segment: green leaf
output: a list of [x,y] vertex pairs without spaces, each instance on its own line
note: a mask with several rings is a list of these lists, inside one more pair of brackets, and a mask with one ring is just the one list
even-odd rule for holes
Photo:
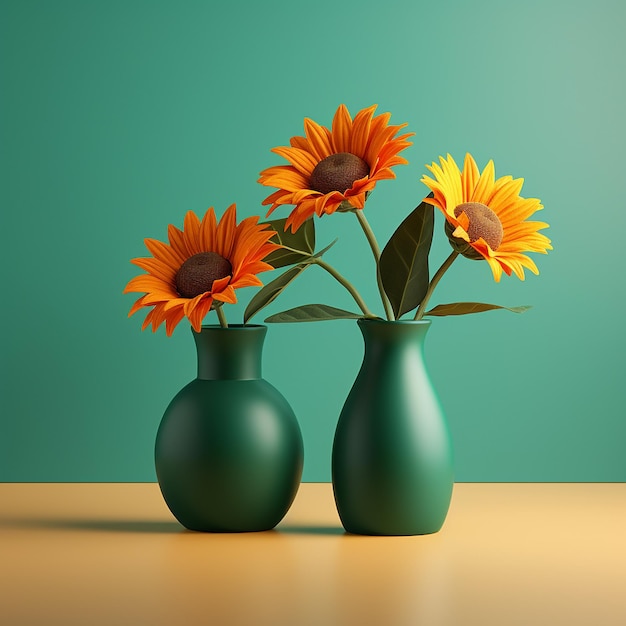
[[245,310],[243,320],[245,324],[257,313],[274,301],[289,284],[311,264],[309,263],[302,263],[291,268],[269,283],[256,293]]
[[329,244],[321,250],[313,255],[309,258],[309,262],[314,262],[314,259],[320,258],[322,256],[331,248],[337,243],[338,239],[337,237],[335,240],[334,240]]
[[309,304],[284,311],[271,316],[264,320],[267,323],[281,323],[308,322],[343,319],[361,319],[363,315],[321,304]]
[[313,218],[307,219],[295,234],[289,230],[285,231],[286,218],[265,222],[277,233],[269,241],[288,247],[273,252],[263,260],[276,268],[278,268],[302,262],[306,258],[310,256],[313,252],[315,247],[315,228]]
[[303,262],[291,268],[275,279],[263,287],[252,299],[248,305],[244,313],[244,324],[246,324],[254,315],[274,301],[283,290],[302,272],[335,245],[338,240],[337,238],[320,251],[313,255],[308,254],[302,255]]
[[533,307],[529,306],[507,307],[491,304],[472,302],[462,302],[458,303],[454,303],[438,305],[429,311],[424,315],[431,316],[444,316],[461,315],[479,313],[487,311],[501,309],[510,311],[516,313],[523,313]]
[[394,233],[382,252],[379,265],[382,284],[392,306],[396,319],[418,306],[427,292],[429,280],[428,257],[433,237],[434,219],[434,206],[423,202],[407,216]]

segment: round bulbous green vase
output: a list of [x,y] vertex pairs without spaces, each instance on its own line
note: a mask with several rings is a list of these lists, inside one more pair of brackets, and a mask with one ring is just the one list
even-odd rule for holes
[[419,535],[437,532],[442,527],[448,511],[453,488],[453,469],[450,437],[445,417],[425,366],[423,348],[430,321],[396,321],[362,320],[357,321],[366,346],[361,368],[346,401],[337,424],[332,453],[332,477],[335,500],[343,526],[350,533],[369,535]]
[[303,465],[303,443],[299,425],[292,409],[284,397],[261,376],[262,349],[267,330],[265,326],[246,326],[203,326],[200,333],[193,332],[198,356],[198,376],[176,395],[166,410],[158,430],[155,447],[155,466],[160,489],[170,510],[182,525],[191,530],[214,532],[264,531],[275,527],[291,506],[300,483]]

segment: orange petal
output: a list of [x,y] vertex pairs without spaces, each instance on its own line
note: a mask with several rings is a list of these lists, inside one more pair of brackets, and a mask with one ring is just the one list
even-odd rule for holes
[[188,317],[192,326],[196,332],[200,332],[204,318],[211,308],[213,301],[211,297],[207,296],[196,305],[191,312],[186,315]]
[[309,118],[305,118],[304,123],[305,132],[310,146],[310,152],[314,155],[318,162],[331,155],[332,153],[330,133],[327,129],[319,125]]
[[201,251],[206,252],[211,252],[215,251],[216,243],[216,232],[217,228],[215,211],[213,207],[210,207],[205,214],[200,225],[199,234],[199,242],[201,247]]
[[263,171],[258,181],[265,186],[276,187],[288,191],[296,191],[308,188],[309,184],[309,179],[305,177],[292,166],[275,166]]
[[352,127],[352,119],[345,105],[341,104],[335,113],[332,124],[332,147],[334,153],[349,152],[351,143],[350,139]]
[[231,257],[236,229],[236,207],[233,203],[227,209],[217,226],[215,251],[226,259],[230,259]]
[[355,116],[352,128],[352,135],[350,139],[350,147],[349,152],[363,159],[366,155],[366,151],[370,132],[371,123],[377,104],[362,110]]
[[289,161],[302,175],[308,179],[311,175],[314,169],[320,161],[314,157],[311,153],[302,149],[296,148],[279,147],[272,150],[275,153]]
[[166,335],[171,336],[175,328],[178,324],[184,317],[184,312],[181,306],[173,311],[169,312],[168,313],[165,320],[166,326]]
[[285,227],[290,227],[292,232],[294,233],[301,227],[304,222],[315,214],[315,201],[308,200],[301,203],[291,212],[286,221]]
[[185,216],[184,221],[184,237],[192,256],[203,251],[202,248],[202,243],[200,239],[200,221],[196,214],[192,211],[188,211]]
[[212,293],[212,297],[216,300],[228,303],[233,304],[237,303],[236,295],[232,285],[228,285],[224,290],[218,293],[214,292]]
[[169,292],[170,293],[159,291],[161,292],[153,291],[144,296],[144,304],[146,305],[165,304],[171,301],[180,299],[180,297],[177,293]]
[[155,258],[150,257],[148,258],[140,258],[132,259],[131,263],[143,269],[166,283],[171,283],[174,279],[176,275],[176,271],[165,263]]
[[143,302],[144,295],[135,301],[135,302],[132,306],[128,314],[128,317],[130,317],[134,314],[139,310],[145,306]]
[[231,284],[234,289],[252,286],[262,286],[263,282],[254,274],[245,274],[235,280]]
[[167,292],[171,291],[171,286],[169,283],[149,274],[142,274],[142,275],[132,278],[128,283],[123,292],[123,293],[136,292],[141,292],[162,291]]
[[188,245],[185,239],[183,232],[172,224],[168,225],[168,238],[170,243],[170,247],[176,251],[181,258],[186,259],[193,255],[193,252]]
[[379,152],[384,143],[393,136],[394,132],[393,129],[388,137],[385,133],[391,114],[389,113],[384,113],[373,118],[370,127],[369,137],[366,149],[364,160],[371,165],[375,163]]
[[211,293],[213,296],[218,293],[224,290],[228,285],[231,280],[231,276],[227,276],[220,279],[214,280],[211,289]]
[[152,320],[154,309],[151,309],[147,314],[142,324],[142,331],[146,329],[150,324]]
[[152,256],[162,261],[172,268],[177,271],[186,259],[186,256],[182,254],[182,252],[175,249],[164,243],[154,239],[147,238],[143,240]]

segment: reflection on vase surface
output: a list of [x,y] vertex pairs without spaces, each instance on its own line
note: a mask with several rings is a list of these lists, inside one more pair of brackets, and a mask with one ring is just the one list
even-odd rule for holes
[[171,402],[162,419],[156,439],[155,459],[158,481],[165,500],[175,517],[186,527],[192,530],[223,532],[259,531],[271,529],[284,517],[294,498],[300,482],[303,463],[303,444],[299,426],[292,409],[279,391],[261,377],[262,348],[267,328],[263,326],[203,327],[200,333],[194,333],[198,356],[198,377],[183,388]]
[[332,457],[332,471],[335,499],[342,522],[347,531],[359,534],[384,535],[413,535],[437,532],[443,524],[449,507],[453,485],[453,470],[450,438],[444,414],[430,380],[423,358],[424,340],[431,321],[405,322],[389,322],[374,320],[358,320],[365,344],[363,363],[341,413],[335,435]]

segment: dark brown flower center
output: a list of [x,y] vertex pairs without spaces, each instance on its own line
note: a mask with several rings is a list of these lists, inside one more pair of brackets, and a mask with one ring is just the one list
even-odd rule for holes
[[499,218],[489,207],[481,203],[473,202],[459,204],[454,211],[454,215],[458,218],[461,213],[465,213],[469,220],[469,225],[467,231],[469,238],[472,243],[482,237],[486,243],[490,246],[493,251],[497,250],[502,243],[503,235],[503,228]]
[[214,281],[223,278],[232,274],[232,267],[230,262],[220,255],[214,252],[202,252],[194,255],[187,259],[181,266],[176,275],[175,279],[177,291],[182,297],[189,298],[193,298],[201,294],[211,290]]
[[370,167],[364,160],[353,154],[344,152],[331,155],[318,163],[312,172],[309,184],[311,189],[324,194],[336,191],[343,193],[350,188],[355,181],[365,177],[370,174]]

